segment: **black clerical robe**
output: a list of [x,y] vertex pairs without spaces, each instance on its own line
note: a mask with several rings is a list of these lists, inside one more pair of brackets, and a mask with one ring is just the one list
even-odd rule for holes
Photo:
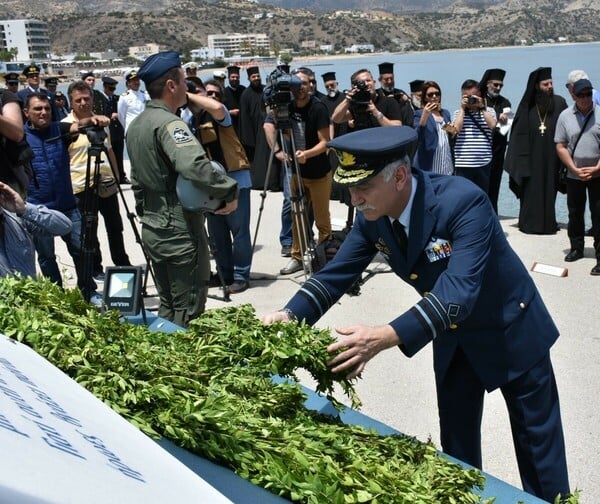
[[[239,118],[240,140],[245,150],[251,164],[252,189],[261,189],[266,188],[270,190],[280,190],[280,177],[278,164],[274,163],[269,173],[267,174],[270,155],[270,150],[263,127],[265,115],[265,111],[263,103],[263,94],[264,86],[256,87],[251,85],[245,89],[240,98],[240,114]],[[265,185],[267,175],[269,180]]]
[[554,94],[554,106],[552,111],[540,116],[537,106],[520,105],[513,122],[504,167],[510,176],[510,187],[520,200],[519,228],[522,232],[530,234],[554,234],[557,230],[555,208],[560,162],[556,152],[554,137],[556,123],[559,115],[567,106],[563,97]]

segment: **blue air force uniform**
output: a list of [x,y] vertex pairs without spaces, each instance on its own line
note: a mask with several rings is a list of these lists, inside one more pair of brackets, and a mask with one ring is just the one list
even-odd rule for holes
[[[484,392],[501,388],[508,407],[521,478],[525,490],[550,501],[560,492],[564,495],[569,489],[559,403],[549,352],[559,333],[527,270],[508,243],[486,194],[465,178],[439,175],[414,169],[410,219],[406,256],[387,216],[368,222],[360,211],[353,227],[334,259],[308,280],[285,307],[299,319],[313,324],[332,306],[357,279],[378,252],[382,254],[394,272],[423,296],[421,300],[389,323],[401,339],[400,350],[409,358],[432,341],[442,444],[444,452],[481,468],[480,426]],[[392,158],[399,159],[417,135],[409,128],[403,126],[369,129],[342,136],[328,143],[341,160],[333,179],[348,186],[359,184],[378,173]],[[386,156],[386,161],[371,169],[372,161]]]

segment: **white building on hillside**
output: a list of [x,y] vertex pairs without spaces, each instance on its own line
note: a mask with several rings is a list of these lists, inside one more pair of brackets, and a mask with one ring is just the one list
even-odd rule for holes
[[133,57],[140,60],[145,60],[147,57],[160,51],[159,45],[154,43],[149,43],[142,46],[129,46],[128,51],[129,56]]
[[0,48],[8,50],[15,48],[17,52],[14,59],[21,61],[48,60],[51,51],[47,23],[34,19],[21,19],[17,20],[0,20]]
[[208,35],[208,47],[211,49],[221,49],[227,53],[238,54],[254,54],[259,50],[263,50],[270,51],[270,41],[268,35],[261,33],[252,33],[248,34],[234,33],[227,33],[223,34],[212,34]]
[[212,49],[208,47],[203,47],[191,50],[190,53],[191,59],[195,61],[201,60],[205,60],[224,59],[225,53],[223,49]]

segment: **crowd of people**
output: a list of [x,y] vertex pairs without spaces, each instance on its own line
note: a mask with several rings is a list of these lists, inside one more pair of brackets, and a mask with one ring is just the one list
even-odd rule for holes
[[[175,110],[207,160],[218,161],[236,184],[237,208],[228,215],[207,214],[207,241],[217,269],[199,282],[221,287],[233,294],[249,289],[253,247],[250,238],[250,189],[284,191],[279,238],[282,256],[289,261],[279,269],[281,276],[311,270],[310,255],[318,245],[332,238],[329,203],[333,198],[352,206],[348,190],[332,179],[332,173],[340,161],[326,143],[351,131],[403,125],[414,129],[418,137],[409,154],[416,168],[448,176],[466,177],[488,194],[494,212],[498,213],[498,196],[503,172],[508,172],[509,186],[519,200],[518,228],[526,234],[552,234],[558,230],[554,207],[558,190],[567,192],[569,252],[564,259],[570,262],[584,257],[584,236],[592,235],[597,263],[590,273],[600,275],[600,174],[600,156],[596,144],[599,95],[582,69],[572,71],[565,85],[574,105],[555,93],[551,67],[532,70],[515,115],[511,111],[511,102],[501,94],[507,72],[496,67],[485,70],[480,80],[466,79],[461,86],[461,102],[451,109],[443,107],[441,86],[433,79],[410,80],[408,93],[397,87],[393,63],[379,63],[377,77],[366,67],[353,72],[347,91],[342,93],[334,71],[322,74],[324,92],[318,90],[318,78],[310,68],[279,65],[264,84],[259,66],[246,66],[248,87],[240,83],[241,68],[235,65],[214,72],[212,80],[203,83],[193,62],[182,66],[187,98]],[[37,154],[32,162],[36,176],[22,194],[31,203],[63,212],[75,225],[71,232],[63,237],[79,274],[80,250],[89,196],[101,193],[96,205],[106,224],[111,258],[115,265],[129,265],[116,186],[130,183],[123,161],[125,143],[130,126],[152,100],[142,68],[127,70],[122,77],[127,89],[122,95],[116,95],[117,79],[104,75],[98,89],[95,74],[88,71],[64,93],[57,90],[57,78],[40,79],[40,66],[32,64],[25,67],[21,74],[5,74],[0,128],[3,137],[15,141],[24,137]],[[87,172],[89,142],[82,125],[107,128],[96,181]],[[41,273],[61,284],[60,273],[55,259],[53,238],[34,238]],[[103,262],[99,243],[95,237],[91,279],[78,278],[78,285],[88,297],[94,294],[97,282],[103,280]],[[583,230],[586,202],[591,213],[592,227]],[[291,84],[284,97],[277,80],[283,77]]]

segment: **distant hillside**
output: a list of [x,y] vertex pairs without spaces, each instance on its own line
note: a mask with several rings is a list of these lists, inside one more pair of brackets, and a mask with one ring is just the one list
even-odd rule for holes
[[[344,10],[343,6],[354,4],[364,10],[361,18],[358,14],[335,17],[328,13],[314,12],[314,0],[271,0],[271,3],[295,2],[302,10],[263,5],[244,0],[223,0],[210,2],[199,0],[58,0],[51,2],[45,0],[2,0],[7,18],[32,17],[49,21],[53,51],[62,53],[99,51],[111,49],[125,53],[128,46],[155,42],[166,48],[187,51],[207,44],[207,34],[230,32],[256,32],[269,34],[274,49],[289,48],[301,53],[303,43],[331,44],[340,51],[353,44],[373,44],[377,50],[464,48],[515,44],[525,40],[530,43],[563,37],[572,42],[600,41],[600,0],[458,0],[335,0],[336,9]],[[395,5],[406,10],[405,14],[394,14],[380,9]],[[434,12],[407,12],[418,4]]]

